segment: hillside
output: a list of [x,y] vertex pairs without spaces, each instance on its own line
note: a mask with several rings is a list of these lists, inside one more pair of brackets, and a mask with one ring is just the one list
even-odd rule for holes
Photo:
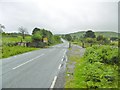
[[[95,32],[96,36],[101,35],[102,35],[109,38],[112,37],[118,37],[118,33],[114,32],[108,32],[104,31],[106,32]],[[86,31],[80,31],[82,32],[71,33],[70,32],[71,36],[82,37],[83,37],[83,36]]]

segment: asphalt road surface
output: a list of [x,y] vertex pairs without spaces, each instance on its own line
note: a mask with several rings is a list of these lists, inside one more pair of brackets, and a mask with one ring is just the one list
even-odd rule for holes
[[2,60],[2,65],[0,65],[1,68],[2,66],[2,74],[0,74],[0,79],[2,79],[2,88],[53,88],[55,83],[56,77],[58,73],[60,68],[61,68],[61,64],[63,61],[63,59],[67,50],[68,46],[68,42],[64,41],[64,43],[56,45],[52,47],[44,49],[34,51],[22,54],[8,58]]

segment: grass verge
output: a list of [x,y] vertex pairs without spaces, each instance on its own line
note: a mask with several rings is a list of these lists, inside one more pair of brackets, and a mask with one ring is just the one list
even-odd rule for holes
[[13,46],[11,47],[7,46],[3,46],[2,49],[2,57],[0,58],[5,58],[19,54],[20,54],[31,51],[40,49],[38,48],[33,48],[29,47],[17,46]]

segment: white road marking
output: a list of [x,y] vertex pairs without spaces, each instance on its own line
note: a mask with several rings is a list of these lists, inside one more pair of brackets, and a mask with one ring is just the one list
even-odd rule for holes
[[50,88],[54,88],[55,83],[57,79],[57,76],[55,76],[51,86]]
[[59,70],[61,67],[61,63],[58,68]]
[[63,62],[64,56],[61,61]]
[[30,60],[19,65],[11,69],[16,69],[32,61],[44,55],[45,54],[41,54],[41,55],[34,58]]

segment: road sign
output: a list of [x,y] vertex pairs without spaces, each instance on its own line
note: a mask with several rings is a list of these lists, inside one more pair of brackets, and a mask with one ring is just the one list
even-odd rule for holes
[[48,42],[48,38],[43,38],[43,42],[47,42],[46,43]]

